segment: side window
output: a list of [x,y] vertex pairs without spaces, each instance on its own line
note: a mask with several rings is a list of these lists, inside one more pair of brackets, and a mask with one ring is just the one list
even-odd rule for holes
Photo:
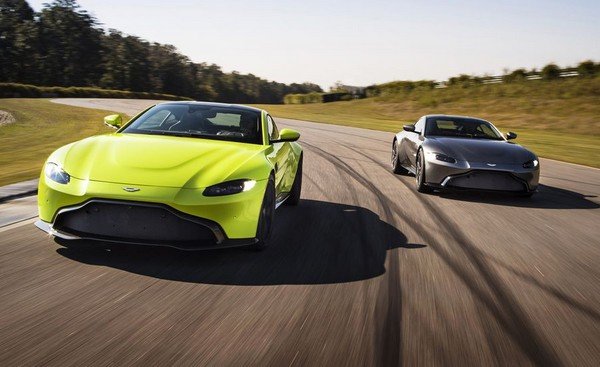
[[279,133],[276,125],[274,121],[270,115],[267,115],[268,123],[268,132],[270,140],[275,140],[279,138]]
[[496,135],[490,127],[484,124],[480,124],[476,129],[482,132],[486,135],[488,136],[492,136],[492,137]]
[[425,117],[421,117],[417,122],[415,125],[415,131],[416,133],[420,133],[423,132],[425,125],[426,118]]

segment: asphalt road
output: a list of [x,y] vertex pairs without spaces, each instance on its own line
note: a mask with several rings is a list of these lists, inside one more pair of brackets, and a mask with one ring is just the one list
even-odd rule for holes
[[[70,365],[135,365],[300,366],[490,365],[595,366],[600,365],[600,170],[542,159],[541,191],[531,199],[479,194],[418,195],[413,187],[414,177],[392,175],[388,164],[392,134],[323,124],[278,119],[279,124],[299,129],[305,152],[303,199],[298,207],[283,207],[278,210],[272,247],[260,253],[238,249],[189,253],[169,249],[138,247],[64,247],[35,228],[31,219],[0,228],[0,366],[27,365],[61,366]],[[97,101],[73,102],[132,114],[144,107],[149,101]],[[32,214],[35,200],[29,199]]]

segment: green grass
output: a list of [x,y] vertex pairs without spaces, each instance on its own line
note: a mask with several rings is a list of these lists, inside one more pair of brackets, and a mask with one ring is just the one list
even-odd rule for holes
[[56,104],[44,99],[0,99],[0,110],[10,112],[15,118],[17,122],[0,127],[0,186],[38,177],[43,163],[50,153],[60,146],[93,135],[115,131],[103,124],[103,117],[112,112]]
[[504,132],[511,131],[517,132],[519,136],[516,141],[544,157],[596,167],[600,167],[600,78],[585,80],[577,79],[548,82],[534,81],[515,84],[486,85],[429,90],[419,89],[408,92],[400,91],[366,99],[322,104],[288,105],[259,105],[277,117],[296,119],[393,132],[398,132],[404,124],[416,121],[422,115],[435,113],[456,114],[480,117],[491,121]]

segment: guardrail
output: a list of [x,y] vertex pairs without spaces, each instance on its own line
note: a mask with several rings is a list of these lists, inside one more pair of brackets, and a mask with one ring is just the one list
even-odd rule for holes
[[[504,83],[504,76],[492,76],[488,77],[477,78],[483,84],[495,84]],[[559,77],[562,78],[576,77],[580,74],[576,71],[566,71],[564,72],[560,72]],[[538,80],[542,79],[541,74],[533,74],[525,76],[525,80]],[[435,88],[444,88],[448,87],[448,81],[436,82]]]

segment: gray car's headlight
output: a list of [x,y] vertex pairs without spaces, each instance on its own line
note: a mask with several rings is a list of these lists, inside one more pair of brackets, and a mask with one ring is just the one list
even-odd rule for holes
[[65,184],[69,183],[70,179],[70,175],[62,169],[59,165],[55,163],[50,162],[45,165],[44,172],[46,177],[56,182],[61,184]]
[[531,169],[534,168],[538,167],[539,163],[540,162],[536,159],[535,159],[528,161],[523,164],[523,168]]
[[256,182],[255,180],[240,179],[226,182],[207,187],[203,192],[203,196],[219,196],[235,194],[251,190],[255,186]]
[[448,163],[452,163],[452,164],[456,163],[456,159],[451,157],[444,154],[439,153],[435,153],[435,156],[436,160],[442,161]]

